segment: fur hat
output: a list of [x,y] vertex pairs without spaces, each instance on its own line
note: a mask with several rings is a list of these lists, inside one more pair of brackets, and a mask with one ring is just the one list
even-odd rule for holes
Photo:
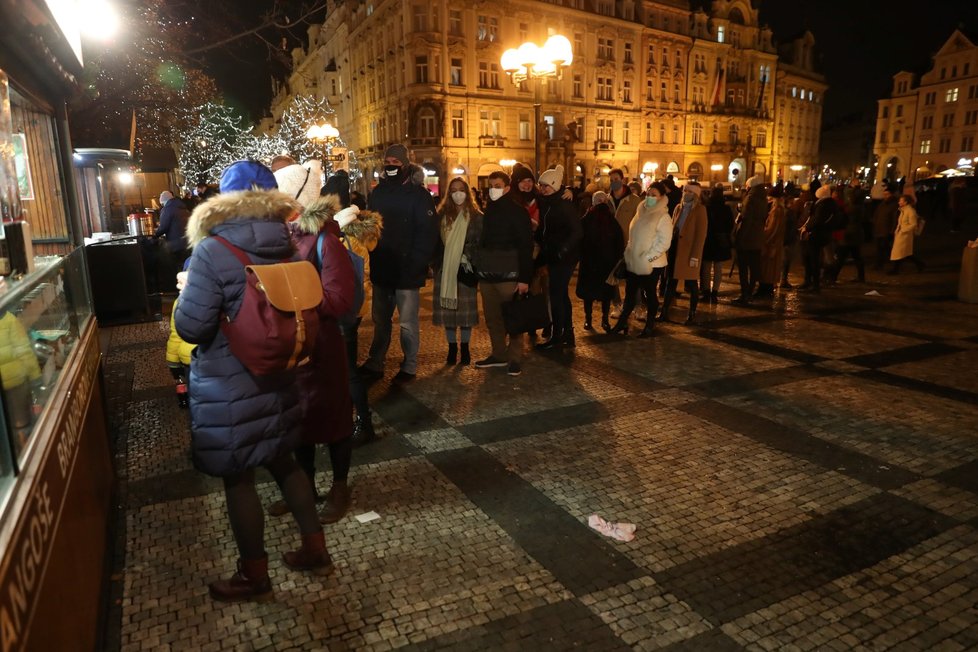
[[403,144],[397,143],[387,148],[384,155],[384,158],[395,158],[401,162],[403,166],[407,166],[409,163],[409,156],[407,148]]
[[301,165],[295,164],[284,167],[273,173],[278,185],[279,190],[288,195],[300,203],[303,207],[307,207],[318,198],[322,175],[322,164],[318,160],[312,159]]
[[702,191],[702,187],[697,183],[689,182],[682,187],[684,192],[688,191],[698,197],[700,197]]
[[748,189],[765,184],[764,178],[760,175],[755,175],[747,180],[746,185]]
[[562,165],[558,164],[553,168],[549,169],[540,175],[539,180],[540,185],[546,185],[551,187],[556,190],[560,189],[563,184],[563,180],[564,170]]
[[592,205],[597,206],[603,203],[610,203],[610,196],[603,191],[595,191],[592,196]]
[[528,166],[518,163],[513,166],[511,178],[511,186],[514,188],[518,186],[519,182],[525,179],[529,179],[534,180],[535,176],[532,170]]
[[270,190],[278,188],[277,182],[270,169],[258,161],[242,160],[233,163],[223,171],[220,182],[220,193],[236,191],[253,190]]
[[826,184],[820,186],[815,192],[816,199],[822,199],[827,198],[831,196],[831,187]]
[[159,205],[164,206],[170,200],[174,198],[174,195],[169,191],[162,191],[159,197]]

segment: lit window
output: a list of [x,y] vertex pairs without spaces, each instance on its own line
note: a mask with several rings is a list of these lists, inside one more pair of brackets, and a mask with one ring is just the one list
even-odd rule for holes
[[725,26],[717,26],[717,43],[725,43]]
[[946,91],[945,97],[945,101],[949,103],[957,101],[959,89],[956,87]]

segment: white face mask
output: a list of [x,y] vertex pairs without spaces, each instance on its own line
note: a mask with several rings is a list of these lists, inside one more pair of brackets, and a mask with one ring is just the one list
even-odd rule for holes
[[464,191],[455,191],[451,193],[451,197],[453,201],[456,205],[462,205],[465,201],[467,193]]
[[504,189],[500,188],[489,188],[489,196],[490,200],[495,201],[501,198],[505,194]]

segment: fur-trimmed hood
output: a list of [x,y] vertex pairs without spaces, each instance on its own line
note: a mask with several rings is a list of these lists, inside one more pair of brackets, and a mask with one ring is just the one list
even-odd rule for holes
[[341,208],[339,200],[336,195],[326,195],[311,202],[302,212],[295,224],[298,231],[302,233],[311,234],[318,234],[326,223],[333,220],[334,216]]
[[195,246],[205,239],[216,226],[233,219],[248,218],[257,218],[284,223],[288,222],[293,215],[302,210],[302,206],[286,194],[276,191],[251,190],[224,193],[213,197],[200,205],[193,211],[187,226],[187,234],[188,242],[191,247]]
[[383,219],[380,213],[373,211],[363,210],[358,213],[357,219],[353,220],[342,228],[343,235],[359,240],[370,252],[375,248],[383,229]]

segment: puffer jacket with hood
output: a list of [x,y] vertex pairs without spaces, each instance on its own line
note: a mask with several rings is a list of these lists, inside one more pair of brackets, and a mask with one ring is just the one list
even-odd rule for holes
[[[358,210],[356,206],[348,206],[333,217],[341,224],[341,241],[348,251],[363,261],[363,278],[358,280],[363,283],[362,295],[367,296],[370,283],[370,252],[376,248],[383,229],[383,218],[379,213],[365,210]],[[341,326],[345,328],[354,324],[358,317],[363,317],[368,310],[367,303],[363,302],[355,314],[349,314],[341,320]]]
[[175,310],[174,324],[180,336],[189,343],[198,345],[191,362],[190,403],[193,461],[199,470],[214,476],[228,476],[268,463],[293,450],[299,441],[299,425],[302,415],[295,372],[288,372],[258,377],[251,374],[231,352],[219,325],[225,316],[233,320],[241,305],[245,289],[245,273],[242,263],[220,242],[209,236],[219,235],[246,253],[255,264],[268,264],[297,258],[286,221],[302,208],[290,197],[277,191],[247,190],[221,194],[198,206],[189,220],[187,235],[193,250],[187,281]]
[[668,209],[667,197],[659,197],[654,207],[649,208],[643,200],[629,226],[629,237],[623,256],[627,270],[633,274],[645,276],[651,274],[655,268],[667,267],[667,253],[671,244],[673,232],[673,224]]
[[352,404],[349,389],[345,343],[339,328],[338,320],[349,312],[354,300],[355,276],[353,267],[346,249],[339,239],[340,228],[333,218],[340,206],[335,194],[313,201],[290,226],[300,257],[320,266],[315,250],[321,232],[325,234],[322,241],[320,275],[325,296],[319,308],[320,326],[310,363],[300,368],[297,375],[303,412],[302,439],[303,443],[328,443],[341,441],[352,433]]

